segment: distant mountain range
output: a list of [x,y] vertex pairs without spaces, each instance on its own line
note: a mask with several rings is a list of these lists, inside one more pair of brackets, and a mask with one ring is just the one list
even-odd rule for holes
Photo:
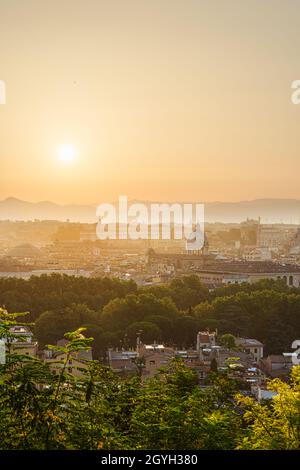
[[[261,216],[261,221],[265,223],[287,223],[300,224],[300,200],[290,199],[256,199],[258,200],[234,202],[210,202],[205,204],[205,220],[208,222],[217,222],[232,223],[244,221],[248,218],[257,219]],[[34,203],[10,197],[4,200],[0,201],[0,220],[32,220],[36,219],[45,220],[54,220],[91,223],[96,221],[96,206],[80,205],[61,205],[46,201]],[[150,201],[140,201],[149,206]]]
[[32,220],[36,219],[43,220],[55,220],[64,221],[68,220],[76,222],[94,222],[96,219],[96,208],[91,206],[71,205],[60,205],[52,202],[46,201],[35,203],[21,200],[13,197],[0,201],[0,220]]

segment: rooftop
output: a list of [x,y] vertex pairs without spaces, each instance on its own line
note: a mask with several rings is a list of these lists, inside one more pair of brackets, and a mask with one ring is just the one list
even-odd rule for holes
[[273,363],[283,363],[281,364],[291,363],[292,361],[292,356],[290,355],[269,355],[266,359]]
[[184,254],[157,253],[152,250],[150,254],[150,258],[164,259],[168,259],[170,262],[178,260],[190,260],[191,262],[196,261],[203,260],[203,267],[200,267],[196,270],[200,272],[221,273],[226,273],[230,274],[239,273],[251,274],[258,273],[300,273],[300,266],[291,264],[276,263],[272,261],[258,261],[236,260],[231,260],[217,259],[212,255],[198,255]]
[[263,344],[259,341],[255,339],[249,338],[236,338],[236,343],[241,346],[252,347],[263,347]]

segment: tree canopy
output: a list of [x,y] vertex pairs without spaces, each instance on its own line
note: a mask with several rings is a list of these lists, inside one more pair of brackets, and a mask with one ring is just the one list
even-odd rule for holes
[[190,347],[195,344],[197,331],[207,329],[218,330],[219,335],[229,334],[256,338],[264,344],[266,353],[280,353],[290,350],[291,343],[300,336],[300,288],[290,288],[280,280],[263,280],[254,284],[231,285],[218,288],[210,292],[201,283],[196,275],[184,276],[164,285],[138,287],[134,282],[107,278],[87,278],[54,274],[47,276],[34,276],[28,280],[9,278],[0,278],[0,304],[11,311],[30,311],[26,321],[36,321],[35,333],[40,344],[54,343],[63,336],[64,331],[71,330],[83,325],[87,327],[90,335],[94,337],[93,350],[95,358],[101,357],[108,347],[133,346],[136,340],[134,336],[135,324],[143,322],[142,340],[154,339],[180,347]]

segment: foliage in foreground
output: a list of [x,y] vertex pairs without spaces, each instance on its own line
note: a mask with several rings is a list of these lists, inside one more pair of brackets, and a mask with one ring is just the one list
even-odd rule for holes
[[[278,393],[270,403],[258,404],[252,399],[238,395],[235,382],[225,374],[212,373],[209,387],[203,390],[198,387],[196,373],[183,365],[181,361],[175,360],[151,380],[143,382],[139,373],[126,379],[119,377],[95,360],[82,365],[82,378],[76,379],[68,373],[68,361],[78,352],[89,348],[91,339],[85,338],[82,328],[65,335],[69,342],[65,347],[54,347],[61,355],[59,373],[54,375],[46,363],[36,358],[14,354],[9,348],[6,363],[0,366],[0,449],[152,449],[167,450],[208,449],[295,449],[300,447],[300,366],[294,367],[290,385],[277,380],[271,381],[270,388]],[[0,309],[0,338],[5,338],[10,345],[14,339],[8,329],[17,322],[18,314],[9,314]]]

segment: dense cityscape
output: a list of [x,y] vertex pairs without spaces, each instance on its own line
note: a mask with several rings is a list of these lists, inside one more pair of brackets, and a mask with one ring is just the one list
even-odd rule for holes
[[77,465],[83,468],[116,465],[134,470],[148,465],[168,465],[241,468],[292,464],[300,445],[300,202],[299,181],[300,63],[297,49],[300,27],[300,0],[12,0],[0,0],[0,461],[3,467]]
[[[255,415],[245,409],[260,406],[262,413],[269,409],[268,403],[281,399],[281,387],[287,387],[297,400],[297,354],[294,345],[300,334],[300,238],[298,226],[266,225],[250,220],[240,224],[207,224],[205,234],[205,241],[201,250],[189,250],[182,240],[131,241],[97,240],[94,234],[95,225],[36,220],[32,222],[1,222],[0,301],[2,306],[1,335],[1,367],[15,378],[19,361],[24,372],[32,367],[46,368],[49,377],[35,381],[41,396],[58,383],[62,387],[59,407],[64,407],[64,387],[84,388],[96,380],[91,375],[95,367],[102,378],[104,373],[123,387],[137,387],[135,393],[150,393],[153,386],[164,387],[163,382],[182,380],[181,386],[190,388],[190,393],[201,393],[201,400],[213,393],[222,395],[209,410],[206,419],[212,419],[220,406],[226,408],[231,420],[242,419],[240,432],[214,440],[207,429],[187,445],[193,448],[227,449],[242,448],[298,448],[298,437],[291,439],[291,431],[280,431],[280,443],[264,442],[256,429]],[[169,441],[156,436],[152,441],[142,433],[140,426],[156,427],[163,416],[158,412],[154,422],[150,423],[147,417],[132,429],[116,429],[112,421],[108,426],[120,436],[116,440],[105,437],[80,444],[90,448],[119,449],[121,445],[138,448],[176,449],[184,441],[174,442],[173,430]],[[55,431],[52,441],[35,440],[31,420],[25,433],[18,436],[17,448],[76,448],[79,444],[68,442],[65,430]],[[136,432],[139,432],[138,447],[129,442]],[[137,411],[133,407],[127,417],[130,423]],[[10,448],[6,432],[3,447]],[[173,428],[169,417],[163,426]],[[251,415],[249,427],[246,419],[247,413]],[[18,379],[25,387],[25,376]],[[27,434],[31,436],[28,442],[22,438]],[[61,433],[61,442],[55,432]],[[18,405],[15,401],[8,406]]]

